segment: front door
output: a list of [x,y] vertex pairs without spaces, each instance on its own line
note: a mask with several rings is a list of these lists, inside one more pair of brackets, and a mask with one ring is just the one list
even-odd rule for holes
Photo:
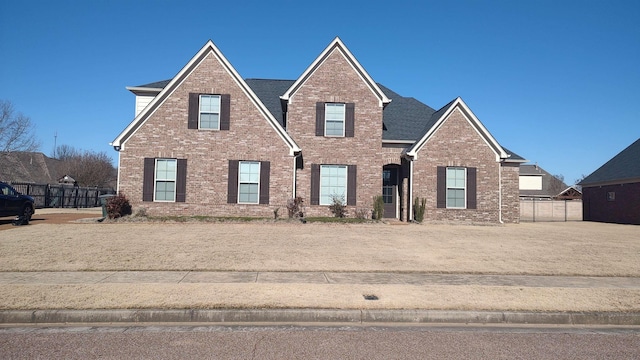
[[397,218],[398,192],[398,167],[383,167],[383,180],[382,193],[384,205],[384,218]]

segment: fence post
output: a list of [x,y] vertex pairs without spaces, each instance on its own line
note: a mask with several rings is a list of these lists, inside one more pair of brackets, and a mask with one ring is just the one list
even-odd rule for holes
[[533,218],[533,222],[535,222],[535,214],[536,210],[535,197],[532,198],[533,209],[533,213],[532,218]]

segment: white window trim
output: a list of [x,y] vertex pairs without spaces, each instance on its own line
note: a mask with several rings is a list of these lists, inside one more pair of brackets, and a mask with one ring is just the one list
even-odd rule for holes
[[[336,103],[330,102],[332,103],[325,103],[325,107],[324,109],[325,113],[324,124],[324,136],[327,137],[345,137],[346,119],[346,103]],[[343,110],[342,125],[342,134],[340,135],[328,135],[327,132],[327,107],[330,105],[335,105],[337,104],[342,105],[344,112]]]
[[[177,159],[169,158],[156,158],[154,165],[154,180],[153,201],[156,202],[176,202],[177,182]],[[170,160],[174,161],[176,166],[175,177],[173,180],[174,187],[173,196],[172,200],[156,200],[157,186],[157,181],[170,181],[170,179],[157,179],[157,168],[159,160],[165,161]]]
[[[238,166],[238,184],[237,203],[240,204],[259,204],[260,202],[260,184],[261,166],[261,162],[259,161],[239,161]],[[256,201],[257,202],[245,202],[241,201],[240,191],[242,182],[241,181],[240,171],[243,163],[257,163],[258,165],[258,179],[257,183],[258,187],[258,195]],[[244,182],[244,184],[255,184],[252,182]]]
[[[446,167],[445,179],[446,203],[446,208],[451,209],[466,209],[467,207],[467,167]],[[449,187],[448,180],[448,169],[454,169],[458,170],[460,169],[464,170],[464,177],[463,184],[464,184],[462,188],[458,187]],[[464,199],[463,206],[461,207],[449,206],[448,197],[448,189],[460,189],[464,190]]]
[[[201,94],[200,96],[199,94],[198,109],[198,130],[218,131],[220,130],[221,112],[221,96],[216,94]],[[205,112],[201,111],[202,97],[205,96],[209,97],[214,96],[218,98],[218,124],[217,128],[202,128],[201,125],[201,116],[203,113],[208,114],[215,114],[217,113],[209,112]]]
[[332,202],[327,203],[323,203],[322,180],[322,172],[324,167],[340,167],[345,169],[345,185],[343,202],[345,206],[347,201],[348,195],[348,174],[349,170],[347,165],[329,164],[324,165],[320,165],[319,191],[319,205],[326,206],[332,205]]

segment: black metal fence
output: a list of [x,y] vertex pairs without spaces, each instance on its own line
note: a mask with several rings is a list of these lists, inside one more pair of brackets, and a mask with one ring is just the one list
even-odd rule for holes
[[84,187],[62,184],[39,184],[16,182],[9,182],[13,187],[22,194],[28,195],[34,198],[34,206],[37,208],[80,208],[97,207],[101,206],[99,195],[115,194],[114,190],[110,188]]

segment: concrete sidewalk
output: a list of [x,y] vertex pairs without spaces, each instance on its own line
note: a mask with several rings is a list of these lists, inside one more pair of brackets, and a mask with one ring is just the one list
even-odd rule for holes
[[[302,309],[298,308],[284,309],[236,309],[156,309],[36,310],[32,309],[0,311],[0,324],[34,324],[175,323],[267,323],[272,324],[307,323],[354,324],[370,325],[386,323],[420,324],[435,323],[595,325],[640,326],[640,312],[587,312],[465,311],[414,309]],[[133,284],[147,285],[158,284],[294,284],[355,285],[374,284],[466,286],[470,285],[541,288],[624,289],[640,289],[640,278],[630,277],[540,276],[518,275],[485,275],[375,272],[237,272],[215,271],[113,271],[75,272],[0,272],[0,285]]]
[[441,274],[425,273],[360,272],[246,272],[224,271],[107,271],[83,272],[71,271],[69,272],[0,272],[0,284],[98,284],[121,283],[139,284],[168,283],[269,283],[336,284],[398,284],[421,285],[475,285],[498,286],[533,287],[599,288],[615,288],[640,289],[640,277],[608,277],[562,276],[510,275]]

